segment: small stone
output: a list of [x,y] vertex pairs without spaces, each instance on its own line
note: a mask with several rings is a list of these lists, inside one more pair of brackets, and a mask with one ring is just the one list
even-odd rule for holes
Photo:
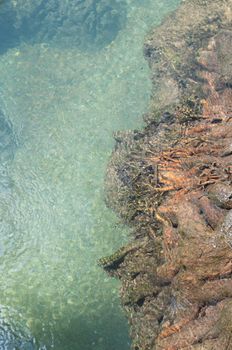
[[224,209],[232,209],[232,186],[229,185],[224,183],[219,183],[210,187],[208,194],[209,198],[218,206]]
[[222,157],[224,157],[228,156],[232,154],[232,142],[229,146],[228,145],[224,151],[223,150]]

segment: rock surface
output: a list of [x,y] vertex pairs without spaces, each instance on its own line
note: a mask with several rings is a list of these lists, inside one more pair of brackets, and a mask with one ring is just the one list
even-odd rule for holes
[[151,70],[153,89],[150,111],[145,117],[148,125],[141,131],[119,133],[115,134],[116,144],[109,164],[106,179],[107,202],[134,230],[134,240],[109,258],[102,259],[100,263],[111,275],[119,277],[122,282],[121,299],[131,326],[132,348],[136,350],[195,350],[232,349],[232,145],[232,0],[185,0],[175,13],[168,17],[146,40],[144,51]]

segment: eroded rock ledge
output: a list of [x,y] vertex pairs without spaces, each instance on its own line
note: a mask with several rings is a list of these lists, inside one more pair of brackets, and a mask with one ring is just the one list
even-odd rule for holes
[[232,25],[232,0],[188,0],[183,2],[178,10],[164,21],[162,25],[149,35],[143,50],[151,68],[153,90],[150,111],[145,117],[147,124],[144,130],[115,134],[116,143],[107,172],[106,185],[108,204],[121,216],[123,220],[133,227],[134,235],[132,242],[111,256],[99,261],[109,273],[120,278],[122,282],[121,299],[131,326],[132,347],[136,350],[163,350],[188,349],[221,350],[232,349]]

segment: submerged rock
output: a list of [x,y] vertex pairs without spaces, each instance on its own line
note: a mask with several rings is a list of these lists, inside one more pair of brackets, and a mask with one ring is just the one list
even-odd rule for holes
[[6,35],[12,35],[13,38],[18,35],[18,39],[25,40],[32,42],[42,42],[54,44],[64,47],[78,47],[85,50],[92,50],[101,49],[115,39],[120,29],[124,26],[126,19],[126,6],[124,0],[72,0],[68,1],[60,0],[39,0],[35,1],[29,0],[9,0],[8,4],[3,5],[2,11],[5,11],[3,22],[0,21],[0,32],[4,31]]

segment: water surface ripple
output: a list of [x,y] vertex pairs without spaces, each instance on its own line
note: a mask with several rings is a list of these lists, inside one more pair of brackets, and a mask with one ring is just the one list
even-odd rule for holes
[[[13,160],[4,163],[3,172],[7,173],[10,183],[5,190],[0,187],[0,303],[0,339],[3,343],[0,349],[14,349],[13,345],[6,346],[6,338],[2,324],[20,323],[26,340],[14,343],[21,349],[93,350],[129,350],[128,330],[125,319],[119,305],[118,282],[110,279],[96,266],[96,260],[103,255],[109,254],[127,240],[127,230],[119,224],[111,211],[105,207],[103,189],[104,171],[113,145],[112,132],[119,129],[137,128],[141,125],[141,114],[148,104],[150,89],[149,72],[142,53],[142,46],[145,34],[150,27],[158,24],[165,14],[178,4],[179,0],[127,0],[127,23],[112,43],[96,53],[81,52],[78,48],[66,48],[52,47],[45,43],[33,44],[23,43],[6,51],[0,58],[1,98],[18,139]],[[13,312],[3,312],[7,308]]]

